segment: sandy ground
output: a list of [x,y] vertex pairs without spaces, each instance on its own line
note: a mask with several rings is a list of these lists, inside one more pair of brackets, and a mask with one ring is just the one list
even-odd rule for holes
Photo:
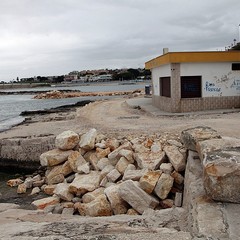
[[142,102],[137,99],[134,100],[138,107],[134,107],[134,105],[130,104],[130,100],[125,98],[120,98],[118,99],[99,101],[92,103],[71,112],[45,115],[43,116],[33,116],[30,121],[21,125],[17,126],[6,132],[0,133],[0,138],[6,138],[26,136],[40,136],[52,134],[56,135],[66,130],[72,130],[80,133],[94,127],[100,132],[109,135],[120,136],[150,134],[180,134],[182,130],[197,126],[208,126],[213,128],[219,132],[222,136],[230,136],[240,138],[240,112],[222,114],[221,111],[204,114],[194,113],[183,116],[174,115],[168,116],[161,115],[161,112],[157,113],[150,109],[146,111],[146,107],[141,106]]

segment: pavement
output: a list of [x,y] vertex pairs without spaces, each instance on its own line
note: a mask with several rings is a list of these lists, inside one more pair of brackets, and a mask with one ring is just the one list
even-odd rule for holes
[[126,101],[129,106],[134,107],[139,107],[145,111],[157,117],[158,116],[167,116],[171,117],[175,116],[183,117],[181,116],[197,115],[201,115],[220,114],[225,114],[229,113],[240,112],[240,108],[232,109],[221,109],[209,110],[192,112],[180,113],[175,113],[167,112],[163,111],[156,107],[152,105],[152,99],[151,95],[145,95],[145,97],[134,98],[128,99]]

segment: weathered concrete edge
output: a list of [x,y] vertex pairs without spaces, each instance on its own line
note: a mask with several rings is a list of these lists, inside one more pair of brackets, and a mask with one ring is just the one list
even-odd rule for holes
[[203,184],[203,168],[197,152],[189,151],[185,175],[184,190],[184,199],[183,206],[188,212],[188,216],[189,230],[194,237],[198,237],[218,239],[229,239],[229,232],[228,225],[225,218],[224,205],[223,203],[213,201],[207,197]]

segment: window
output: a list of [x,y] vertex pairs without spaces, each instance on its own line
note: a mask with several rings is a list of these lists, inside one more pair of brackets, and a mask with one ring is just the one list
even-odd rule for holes
[[185,76],[181,77],[181,98],[200,98],[201,96],[201,76]]
[[240,70],[240,63],[232,63],[232,70]]
[[161,77],[160,80],[160,96],[171,97],[171,82],[170,77]]

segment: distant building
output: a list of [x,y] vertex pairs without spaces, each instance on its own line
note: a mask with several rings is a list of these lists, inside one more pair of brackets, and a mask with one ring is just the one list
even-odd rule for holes
[[215,109],[236,108],[240,108],[240,55],[239,51],[208,52],[168,52],[165,48],[165,54],[164,54],[145,63],[146,69],[151,69],[152,81],[152,99],[153,105],[167,112],[186,112],[208,110]]
[[78,79],[78,75],[65,75],[64,77],[64,81],[68,81],[77,80]]

